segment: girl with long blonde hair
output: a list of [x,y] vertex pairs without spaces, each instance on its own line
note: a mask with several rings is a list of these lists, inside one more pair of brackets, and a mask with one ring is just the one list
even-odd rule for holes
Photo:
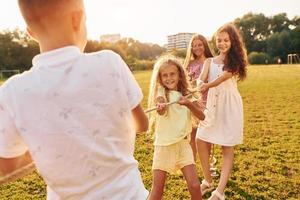
[[[196,81],[198,78],[203,69],[203,65],[205,60],[208,58],[213,57],[207,41],[205,37],[199,34],[195,34],[191,39],[187,50],[186,57],[184,63],[184,69],[185,69],[188,76],[188,80],[190,84],[192,87],[196,87]],[[196,160],[197,149],[195,140],[196,132],[198,124],[198,120],[194,118],[193,119],[193,127],[191,133],[191,141],[190,143],[193,151],[194,159]],[[206,101],[207,93],[204,93],[200,101],[205,105]]]
[[[167,173],[175,173],[179,170],[181,170],[186,180],[189,191],[191,195],[191,199],[196,200],[202,199],[201,195],[200,186],[191,147],[189,143],[191,130],[192,126],[191,121],[191,112],[200,119],[204,119],[204,115],[199,105],[185,96],[189,94],[188,84],[184,70],[178,59],[172,56],[164,56],[157,61],[154,67],[150,85],[150,91],[148,101],[149,108],[156,106],[158,111],[150,113],[150,128],[154,128],[154,149],[153,164],[152,168],[153,172],[153,183],[151,192],[148,200],[158,200],[162,198]],[[167,105],[168,102],[178,102],[174,104]]]

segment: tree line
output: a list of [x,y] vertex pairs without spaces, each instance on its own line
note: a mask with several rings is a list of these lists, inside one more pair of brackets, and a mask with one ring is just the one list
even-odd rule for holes
[[241,32],[245,42],[246,48],[248,52],[249,62],[253,64],[272,63],[276,63],[279,57],[285,64],[287,61],[287,54],[300,54],[300,17],[296,16],[292,19],[288,18],[286,13],[282,13],[269,17],[262,14],[257,14],[249,13],[240,18],[234,19],[234,24],[239,28]]
[[[0,32],[0,70],[13,70],[17,69],[21,71],[25,71],[29,69],[32,65],[32,58],[39,53],[39,48],[38,43],[31,39],[27,34],[23,32],[18,29],[12,30],[14,31],[6,30]],[[86,47],[84,51],[88,53],[89,52],[93,52],[105,49],[109,49],[114,51],[119,54],[123,58],[130,68],[136,70],[140,70],[151,69],[155,59],[164,52],[166,51],[166,49],[156,44],[142,43],[137,40],[130,38],[124,38],[115,43],[103,42],[92,40],[88,40]]]
[[[256,64],[275,63],[279,57],[284,64],[287,59],[287,54],[293,53],[300,54],[300,17],[297,16],[292,19],[288,18],[286,13],[282,13],[268,17],[263,14],[257,14],[249,13],[236,19],[232,22],[239,28],[244,39],[248,54],[249,60],[251,64]],[[156,58],[167,51],[166,49],[156,44],[142,43],[137,40],[130,38],[125,38],[115,43],[101,42],[93,40],[89,40],[84,52],[92,52],[104,49],[110,49],[121,55],[131,69],[140,70],[151,69]],[[0,70],[9,70],[18,69],[22,71],[28,70],[31,66],[31,61],[33,57],[39,53],[39,49],[38,44],[34,41],[25,33],[17,29],[12,31],[8,30],[4,30],[0,32]],[[185,51],[172,50],[172,53],[181,57],[185,57]],[[209,42],[213,51],[217,53],[214,44],[214,36]]]
[[[283,63],[287,63],[287,54],[300,54],[300,17],[298,16],[294,17],[293,19],[289,19],[285,13],[281,13],[267,18],[264,14],[258,14],[248,13],[242,17],[234,20],[233,22],[240,31],[244,41],[248,54],[248,59],[251,64],[270,64],[277,63],[278,57]],[[215,44],[215,36],[211,36],[213,37],[208,41],[212,51],[214,54],[218,54]],[[174,55],[184,58],[186,54],[186,50],[175,50],[174,48],[173,53]]]

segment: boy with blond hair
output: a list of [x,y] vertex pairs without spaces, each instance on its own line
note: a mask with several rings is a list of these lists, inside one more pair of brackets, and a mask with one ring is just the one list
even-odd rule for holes
[[39,43],[41,53],[33,58],[33,66],[29,71],[9,79],[0,88],[0,176],[4,176],[13,172],[33,161],[47,184],[47,199],[52,200],[72,199],[89,200],[108,199],[112,200],[127,199],[147,199],[148,191],[144,188],[138,167],[138,162],[133,158],[135,137],[135,132],[145,131],[148,127],[148,121],[140,105],[143,96],[141,90],[127,66],[120,56],[110,51],[105,51],[89,54],[82,53],[87,41],[86,33],[84,4],[82,0],[19,0],[20,10],[26,22],[28,33]]

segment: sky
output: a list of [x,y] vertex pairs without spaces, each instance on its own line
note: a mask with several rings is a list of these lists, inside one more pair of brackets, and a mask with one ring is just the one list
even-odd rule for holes
[[[167,44],[167,36],[181,32],[200,33],[206,37],[210,38],[217,29],[225,23],[230,22],[250,12],[257,14],[262,13],[267,17],[285,12],[290,19],[296,16],[300,16],[300,0],[209,0],[205,1],[201,0],[106,0],[85,0],[85,4],[87,15],[87,26],[89,39],[99,40],[100,35],[120,33],[122,37],[130,37],[142,42],[155,43],[161,45]],[[25,30],[26,26],[22,18],[17,4],[17,0],[2,0],[0,8],[0,30],[8,29],[12,30],[18,27],[21,30]]]

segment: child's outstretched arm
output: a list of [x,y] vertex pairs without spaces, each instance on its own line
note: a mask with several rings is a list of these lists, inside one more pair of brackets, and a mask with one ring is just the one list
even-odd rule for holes
[[10,158],[4,158],[0,157],[0,185],[6,183],[10,181],[13,181],[29,173],[35,169],[32,159],[28,151],[24,154],[16,157]]
[[198,102],[193,102],[189,100],[185,97],[181,96],[178,101],[178,104],[186,106],[193,114],[194,115],[199,119],[202,120],[204,120],[205,116]]
[[139,105],[135,107],[132,111],[133,118],[135,123],[135,129],[137,133],[147,131],[148,127],[148,119],[142,108],[139,103]]
[[218,86],[220,84],[226,80],[232,77],[234,75],[230,72],[226,71],[224,71],[222,75],[214,80],[208,83],[203,83],[200,87],[200,92],[204,93],[205,92],[210,88]]

